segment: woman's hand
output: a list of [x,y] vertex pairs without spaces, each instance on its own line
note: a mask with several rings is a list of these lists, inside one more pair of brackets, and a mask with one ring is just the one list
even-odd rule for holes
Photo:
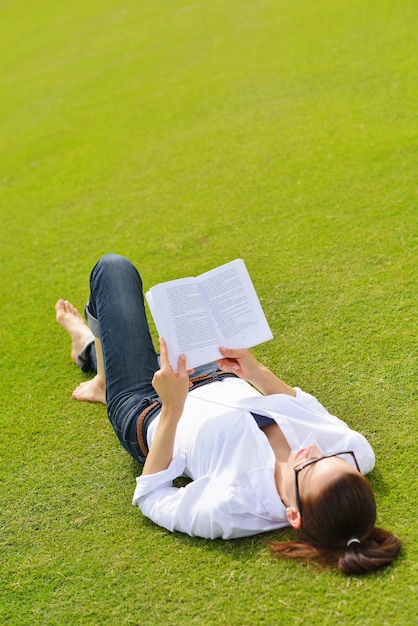
[[220,351],[224,358],[217,361],[219,368],[224,372],[234,373],[241,378],[250,382],[261,365],[251,353],[248,349],[227,349],[220,346]]
[[186,355],[180,355],[178,362],[178,373],[174,372],[169,362],[165,341],[160,338],[160,369],[154,375],[152,383],[162,402],[162,409],[155,435],[142,471],[143,476],[156,473],[167,468],[172,460],[174,444],[177,426],[183,412],[185,402],[189,388],[189,378],[186,366]]
[[178,370],[176,374],[169,363],[166,345],[164,339],[160,338],[160,369],[155,372],[152,382],[153,386],[160,398],[165,409],[169,409],[172,414],[178,413],[180,417],[183,410],[185,401],[190,387],[188,372],[186,368],[186,357],[184,354],[180,355],[178,362]]
[[285,394],[295,397],[296,393],[295,389],[286,384],[263,365],[246,349],[239,349],[235,350],[231,349],[220,348],[220,351],[225,358],[218,360],[218,366],[222,371],[233,373],[250,383],[265,395],[278,394]]

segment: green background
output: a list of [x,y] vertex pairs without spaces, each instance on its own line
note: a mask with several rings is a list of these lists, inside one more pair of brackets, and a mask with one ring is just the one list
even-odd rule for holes
[[[417,349],[417,110],[417,8],[415,0],[195,0],[91,0],[66,2],[11,0],[0,2],[0,185],[1,249],[0,392],[1,575],[0,620],[6,625],[131,624],[313,624],[400,625],[417,623],[416,353]],[[375,449],[378,464],[370,476],[378,501],[378,523],[403,539],[402,557],[390,568],[364,578],[350,578],[311,565],[275,561],[268,553],[265,536],[227,542],[202,540],[167,533],[142,517],[130,503],[139,468],[117,444],[103,406],[75,403],[70,392],[84,377],[69,360],[70,342],[54,320],[54,303],[60,296],[71,300],[81,311],[88,294],[88,274],[95,261],[107,251],[126,255],[140,268],[146,288],[160,281],[197,274],[240,256],[245,260],[276,339],[254,350],[258,357],[291,384],[315,394],[334,413],[365,434]]]

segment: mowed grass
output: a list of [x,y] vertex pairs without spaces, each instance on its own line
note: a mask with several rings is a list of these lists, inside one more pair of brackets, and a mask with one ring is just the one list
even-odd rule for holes
[[[417,482],[416,478],[417,282],[417,12],[414,0],[317,0],[114,1],[108,0],[64,3],[17,1],[0,3],[0,61],[2,89],[0,104],[1,318],[1,573],[0,622],[9,626],[34,625],[211,624],[313,624],[400,625],[417,623]],[[147,521],[130,503],[139,466],[117,444],[103,406],[79,404],[71,399],[71,391],[84,377],[69,360],[69,340],[54,321],[54,301],[63,296],[82,309],[88,294],[88,273],[98,257],[110,251],[126,255],[140,267],[146,288],[160,281],[199,273],[239,256],[245,259],[276,339],[254,350],[259,358],[289,382],[315,394],[330,410],[369,437],[378,459],[370,478],[378,499],[378,524],[395,532],[405,542],[401,558],[388,569],[364,578],[349,578],[314,566],[274,561],[268,553],[265,536],[228,542],[204,540],[170,534]]]

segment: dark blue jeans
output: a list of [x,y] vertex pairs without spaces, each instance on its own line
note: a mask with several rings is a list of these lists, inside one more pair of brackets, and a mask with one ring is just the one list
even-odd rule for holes
[[[95,336],[100,338],[103,352],[106,382],[106,394],[108,417],[122,446],[136,459],[142,463],[145,459],[138,444],[137,431],[137,422],[142,411],[158,398],[151,381],[155,372],[159,367],[159,360],[151,338],[145,311],[141,276],[128,259],[114,254],[108,254],[101,258],[91,272],[90,281],[90,296],[85,312],[90,328]],[[217,366],[215,362],[195,369],[193,377],[210,373],[216,379]],[[144,422],[143,433],[146,437],[147,427],[159,412],[158,408],[149,414]],[[93,354],[92,369],[96,368]]]

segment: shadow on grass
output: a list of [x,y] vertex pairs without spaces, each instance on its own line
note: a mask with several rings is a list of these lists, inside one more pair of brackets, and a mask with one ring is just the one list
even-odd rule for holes
[[375,467],[372,472],[367,475],[376,498],[378,500],[379,495],[387,495],[389,492],[389,488],[386,482],[382,473],[379,468]]

